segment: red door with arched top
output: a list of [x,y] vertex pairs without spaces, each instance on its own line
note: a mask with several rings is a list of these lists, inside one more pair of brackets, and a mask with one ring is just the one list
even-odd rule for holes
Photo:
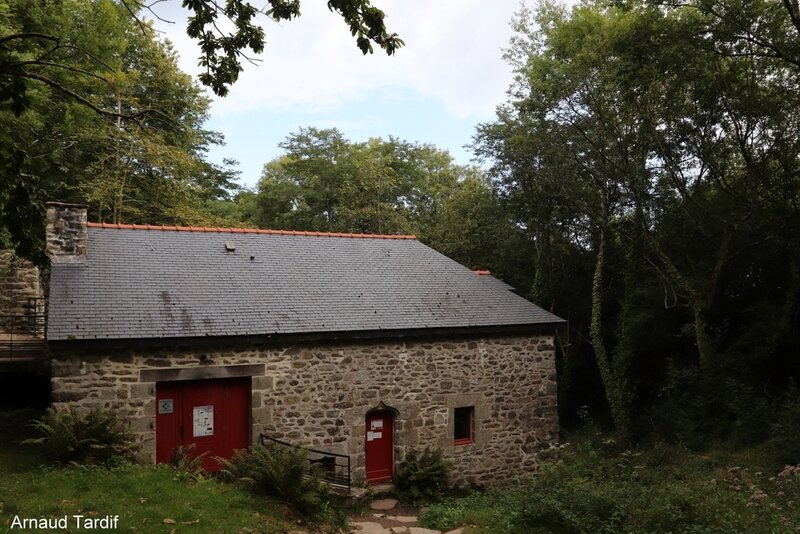
[[365,441],[365,466],[367,483],[374,484],[391,481],[393,477],[394,460],[393,456],[394,448],[393,440],[394,432],[394,418],[392,413],[387,411],[372,412],[366,416]]

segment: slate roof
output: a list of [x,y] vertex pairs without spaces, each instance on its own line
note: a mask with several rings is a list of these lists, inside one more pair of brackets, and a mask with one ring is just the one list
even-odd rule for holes
[[[479,275],[408,236],[383,238],[272,231],[187,231],[183,228],[166,229],[89,224],[86,265],[53,264],[50,282],[48,340],[123,339],[383,331],[462,327],[558,324],[564,321],[513,293],[509,286],[491,276]],[[235,243],[235,251],[225,251],[228,241]]]

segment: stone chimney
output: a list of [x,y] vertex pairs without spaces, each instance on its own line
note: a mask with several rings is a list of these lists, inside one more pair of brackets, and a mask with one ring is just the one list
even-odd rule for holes
[[87,226],[87,206],[83,205],[57,202],[47,202],[46,252],[53,264],[84,264],[86,260],[88,233]]

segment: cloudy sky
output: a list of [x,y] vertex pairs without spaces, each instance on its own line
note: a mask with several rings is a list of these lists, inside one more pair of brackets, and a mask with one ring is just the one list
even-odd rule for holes
[[[469,143],[478,123],[493,120],[495,106],[502,102],[511,79],[510,69],[500,57],[511,36],[509,21],[520,6],[520,0],[374,0],[385,13],[388,30],[398,33],[407,45],[390,57],[378,49],[373,55],[362,56],[342,19],[328,10],[323,0],[304,0],[301,18],[279,24],[263,20],[267,43],[259,65],[248,65],[226,98],[214,98],[207,127],[225,134],[226,146],[213,149],[209,159],[220,162],[225,157],[238,160],[243,184],[252,185],[258,180],[263,164],[281,153],[278,143],[303,126],[336,127],[352,142],[391,135],[401,139],[432,144],[449,151],[457,163],[469,164],[473,153],[463,146]],[[180,66],[186,73],[197,74],[198,47],[185,35],[185,15],[176,1],[157,4],[159,16],[175,24],[155,23],[180,53]]]

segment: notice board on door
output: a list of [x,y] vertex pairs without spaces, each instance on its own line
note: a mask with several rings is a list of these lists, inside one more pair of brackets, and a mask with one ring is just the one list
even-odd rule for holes
[[214,405],[208,405],[206,406],[195,406],[193,409],[193,437],[197,437],[212,436],[214,433]]

